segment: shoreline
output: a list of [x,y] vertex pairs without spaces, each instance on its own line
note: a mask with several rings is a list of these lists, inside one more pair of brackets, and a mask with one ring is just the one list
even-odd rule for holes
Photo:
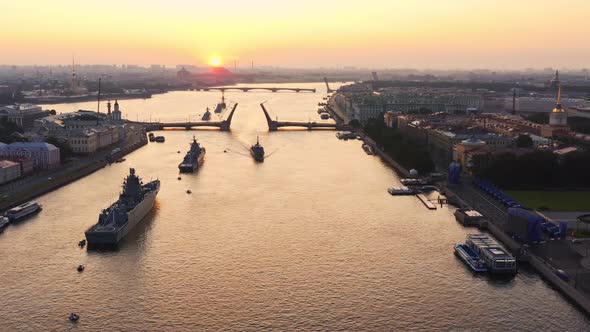
[[[488,216],[482,210],[477,210],[488,220],[478,225],[478,229],[486,231],[494,236],[514,254],[519,263],[526,263],[536,271],[542,278],[587,315],[590,316],[590,299],[587,295],[560,278],[556,273],[556,268],[548,264],[541,258],[536,255],[530,250],[524,248],[507,234]],[[445,183],[444,188],[447,199],[457,204],[461,207],[472,207],[462,197]]]
[[[102,159],[87,165],[82,166],[65,174],[61,175],[56,178],[41,184],[24,192],[20,192],[0,202],[0,210],[6,210],[18,205],[34,199],[40,196],[60,188],[79,179],[91,174],[100,169],[110,164],[105,158]],[[120,158],[148,144],[146,140],[140,140],[140,141],[123,149],[118,153],[112,156],[115,159]]]

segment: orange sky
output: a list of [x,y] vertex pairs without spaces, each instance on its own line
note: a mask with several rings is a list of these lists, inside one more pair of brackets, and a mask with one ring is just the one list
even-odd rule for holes
[[236,61],[245,66],[252,60],[258,65],[273,65],[286,67],[349,66],[377,67],[456,68],[486,67],[493,68],[551,67],[574,68],[589,67],[590,51],[590,0],[548,0],[365,0],[300,0],[296,1],[258,0],[193,1],[185,0],[152,1],[120,0],[64,0],[42,1],[0,1],[2,16],[0,64],[67,64],[74,53],[78,63],[121,64],[125,63],[174,65],[180,63],[205,64],[212,55],[218,55],[228,65]]

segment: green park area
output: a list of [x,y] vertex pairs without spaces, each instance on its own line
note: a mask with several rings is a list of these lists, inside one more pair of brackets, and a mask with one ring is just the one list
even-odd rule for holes
[[528,208],[537,209],[545,209],[553,211],[590,211],[590,191],[506,191],[506,193]]

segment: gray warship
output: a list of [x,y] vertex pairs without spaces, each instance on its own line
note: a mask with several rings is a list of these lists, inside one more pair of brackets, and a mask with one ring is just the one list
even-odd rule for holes
[[203,163],[206,150],[205,148],[200,146],[195,137],[193,137],[193,141],[191,144],[190,150],[187,152],[182,162],[178,166],[181,173],[189,173],[193,172]]
[[85,233],[86,238],[89,245],[116,245],[123,239],[125,235],[139,223],[152,208],[160,187],[160,181],[156,180],[145,184],[142,181],[135,173],[135,169],[130,167],[130,173],[123,182],[123,191],[120,195],[118,200],[106,209],[103,210],[99,216],[98,223],[90,227]]

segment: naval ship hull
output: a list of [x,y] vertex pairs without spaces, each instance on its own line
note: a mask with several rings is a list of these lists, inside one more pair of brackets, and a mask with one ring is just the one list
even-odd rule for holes
[[87,241],[90,246],[95,245],[116,245],[126,236],[128,232],[136,226],[152,208],[159,190],[159,189],[149,193],[136,207],[127,213],[128,220],[126,224],[117,229],[113,228],[109,230],[99,230],[101,231],[94,230],[95,225],[85,232],[85,234]]
[[205,152],[203,151],[199,156],[196,161],[195,163],[182,163],[178,166],[181,173],[191,173],[198,169],[198,167],[202,165],[203,164]]

